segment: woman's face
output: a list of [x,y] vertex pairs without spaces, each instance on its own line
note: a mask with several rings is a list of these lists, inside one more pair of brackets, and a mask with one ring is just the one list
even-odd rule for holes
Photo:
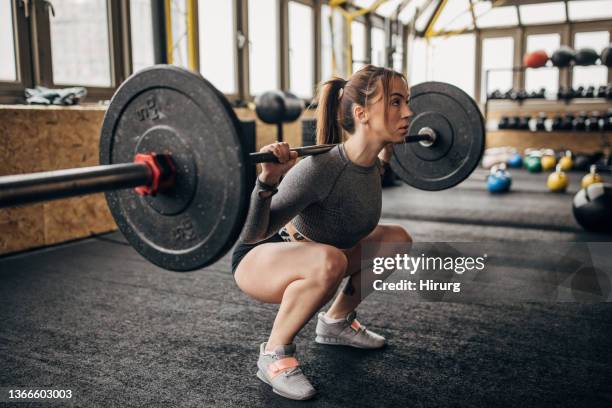
[[411,118],[413,114],[408,105],[409,99],[409,90],[405,82],[400,77],[393,77],[390,85],[390,91],[387,109],[387,118],[385,118],[384,100],[382,90],[382,85],[380,81],[377,86],[378,89],[374,97],[374,102],[367,108],[368,118],[368,124],[375,137],[379,138],[381,141],[388,142],[398,143],[402,142],[407,134]]

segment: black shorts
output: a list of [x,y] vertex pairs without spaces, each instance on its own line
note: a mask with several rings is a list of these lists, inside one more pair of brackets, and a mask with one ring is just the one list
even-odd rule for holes
[[254,244],[248,244],[241,242],[237,244],[232,254],[231,266],[232,270],[232,274],[234,274],[239,264],[246,254],[250,251],[257,246],[265,243],[276,242],[285,242],[285,241],[278,232],[270,237]]

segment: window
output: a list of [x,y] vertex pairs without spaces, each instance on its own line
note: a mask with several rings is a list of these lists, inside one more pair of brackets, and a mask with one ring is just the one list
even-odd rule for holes
[[171,17],[171,31],[170,38],[172,46],[172,56],[171,61],[173,65],[184,67],[189,67],[188,52],[187,12],[187,2],[183,1],[170,1]]
[[523,5],[519,6],[519,11],[522,24],[536,24],[549,23],[564,22],[566,19],[565,6],[565,2],[552,2],[554,3],[534,4]]
[[[573,66],[572,86],[575,88],[582,86],[586,87],[593,86],[597,89],[601,85],[605,85],[608,81],[608,67],[600,65],[596,66]],[[595,31],[593,32],[579,32],[574,34],[574,48],[577,50],[584,47],[594,48],[599,54],[609,43],[609,31]]]
[[332,43],[332,39],[330,23],[331,14],[330,7],[326,5],[321,5],[321,45],[320,47],[321,51],[321,80],[325,81],[331,78],[332,74],[332,54],[333,50]]
[[250,95],[256,95],[266,91],[279,88],[278,53],[278,4],[276,0],[249,0],[248,4],[249,50],[249,65]]
[[428,47],[427,40],[420,37],[416,37],[409,43],[410,45],[408,64],[408,81],[410,86],[427,81],[428,51]]
[[[543,87],[546,88],[546,91],[556,93],[559,81],[559,73],[558,68],[536,68],[538,69],[527,68],[525,72],[525,89],[527,92],[536,91]],[[556,33],[548,34],[536,34],[527,36],[526,47],[526,53],[538,50],[544,50],[550,56],[560,45],[560,35]]]
[[476,38],[474,34],[464,34],[448,37],[435,37],[431,39],[429,46],[429,51],[430,55],[427,67],[429,75],[429,80],[448,82],[457,86],[473,97],[474,93],[475,63],[475,40]]
[[208,1],[198,0],[199,47],[200,73],[223,93],[232,94],[237,94],[236,79],[235,43],[234,1],[230,0],[216,1]]
[[403,72],[403,49],[402,36],[394,33],[392,37],[393,41],[394,51],[392,57],[392,64],[394,70],[401,73]]
[[429,5],[424,10],[420,16],[416,19],[415,26],[416,30],[421,31],[425,31],[429,22],[433,16],[437,6],[437,1],[429,2]]
[[408,2],[399,14],[398,18],[402,23],[406,24],[410,23],[416,14],[417,10],[422,10],[424,6],[428,0],[413,0]]
[[352,72],[355,72],[365,65],[366,60],[365,51],[365,36],[366,32],[365,28],[365,24],[358,21],[353,21],[351,25],[352,51]]
[[568,1],[568,16],[570,20],[580,20],[599,19],[612,18],[612,0],[604,0],[588,1],[583,0],[579,1]]
[[470,0],[455,0],[447,2],[433,27],[434,31],[438,32],[443,31],[448,31],[464,29],[473,27],[473,23],[470,8]]
[[380,66],[386,66],[385,53],[385,33],[383,29],[377,27],[373,27],[371,31],[371,60],[373,65]]
[[[513,84],[513,73],[510,69],[513,67],[514,41],[513,37],[495,37],[493,38],[484,38],[482,41],[482,55],[481,76],[482,80],[481,87],[481,101],[485,101],[486,95],[496,90],[503,92],[511,89]],[[487,69],[507,69],[509,70],[495,71],[489,72],[487,80]]]
[[111,86],[110,56],[107,5],[107,0],[92,0],[85,2],[78,0],[55,0],[53,4],[55,9],[55,17],[50,16],[51,45],[52,57],[53,80],[55,84],[67,85],[74,84],[104,87]]
[[130,0],[130,22],[132,57],[132,69],[135,73],[145,67],[153,65],[155,63],[153,43],[152,7],[151,0]]
[[311,98],[313,95],[314,83],[314,58],[313,35],[313,11],[311,7],[293,1],[288,4],[289,53],[289,57],[290,91],[302,98]]
[[490,1],[486,1],[484,2],[478,2],[474,4],[474,13],[476,17],[476,24],[478,28],[480,28],[514,26],[518,25],[518,16],[516,6],[497,7],[493,8]]
[[[376,9],[375,13],[381,16],[386,17],[391,17],[396,11],[398,6],[400,6],[402,2],[402,0],[387,0],[387,1],[383,3]],[[370,3],[375,3],[372,1],[370,1]]]
[[15,51],[15,43],[14,39],[12,3],[11,1],[4,1],[0,3],[0,81],[16,81],[17,79]]

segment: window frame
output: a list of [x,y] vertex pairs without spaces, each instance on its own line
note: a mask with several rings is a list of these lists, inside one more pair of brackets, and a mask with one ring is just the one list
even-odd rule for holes
[[30,31],[28,27],[28,20],[25,16],[24,3],[18,0],[11,0],[12,19],[14,50],[15,70],[17,79],[14,81],[6,81],[0,80],[0,103],[11,103],[22,102],[26,99],[24,93],[26,88],[30,88],[34,87],[32,68],[30,40]]
[[284,41],[282,50],[283,56],[281,60],[283,64],[282,69],[284,73],[285,81],[281,89],[290,90],[291,86],[290,79],[289,37],[289,21],[288,10],[290,2],[299,3],[312,8],[312,48],[313,54],[312,58],[313,64],[313,82],[312,99],[303,98],[307,104],[316,96],[316,91],[320,78],[321,72],[319,55],[321,51],[319,40],[320,34],[321,3],[314,0],[282,0],[283,5],[281,17],[284,37]]
[[39,52],[34,54],[34,80],[37,85],[53,88],[60,87],[84,86],[87,90],[86,101],[94,101],[102,99],[110,99],[119,85],[127,78],[125,66],[125,35],[122,34],[124,26],[128,24],[125,20],[125,2],[123,8],[120,0],[106,0],[107,10],[107,22],[109,38],[110,87],[87,86],[77,83],[56,85],[53,80],[52,55],[52,43],[50,31],[50,17],[49,9],[44,2],[34,2],[31,12],[33,37],[33,45]]
[[[494,29],[483,29],[477,31],[476,46],[476,68],[475,96],[475,100],[480,103],[484,103],[482,96],[482,89],[485,73],[482,69],[482,45],[484,39],[510,37],[513,39],[513,49],[512,68],[519,66],[521,60],[523,41],[521,34],[522,29],[516,28],[496,28]],[[519,87],[520,77],[520,72],[514,70],[512,74],[512,87],[515,88]]]

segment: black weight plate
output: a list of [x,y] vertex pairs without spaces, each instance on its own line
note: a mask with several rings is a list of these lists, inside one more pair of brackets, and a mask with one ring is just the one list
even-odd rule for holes
[[404,181],[411,186],[424,190],[436,191],[451,188],[467,178],[473,171],[480,161],[484,151],[485,141],[485,130],[483,117],[475,101],[463,91],[454,85],[438,82],[425,82],[412,87],[410,95],[410,107],[414,114],[408,131],[410,135],[418,134],[421,128],[428,127],[436,131],[437,137],[435,143],[431,146],[427,147],[417,142],[394,145],[394,152],[391,164],[393,171]]
[[149,261],[166,269],[180,271],[194,270],[215,262],[233,246],[244,224],[248,208],[249,190],[246,165],[248,157],[241,144],[241,127],[231,107],[223,95],[198,74],[174,66],[160,65],[135,73],[121,85],[112,99],[103,121],[100,145],[100,163],[105,164],[132,162],[136,153],[154,152],[171,154],[177,169],[176,184],[171,191],[152,197],[142,197],[130,188],[106,193],[108,204],[116,223],[130,244]]

